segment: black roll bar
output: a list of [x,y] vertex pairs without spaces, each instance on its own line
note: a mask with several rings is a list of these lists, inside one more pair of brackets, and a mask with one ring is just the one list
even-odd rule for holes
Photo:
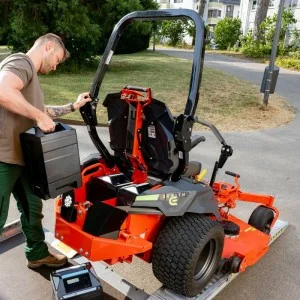
[[116,25],[111,35],[98,68],[94,77],[92,86],[90,91],[90,95],[93,100],[97,99],[100,88],[112,56],[116,48],[120,38],[126,26],[135,21],[153,21],[179,19],[188,18],[195,22],[196,32],[194,54],[189,91],[188,97],[184,113],[186,115],[194,116],[197,107],[199,95],[199,89],[201,81],[204,56],[204,41],[205,27],[203,21],[197,12],[187,9],[167,9],[165,10],[153,10],[132,12],[123,17]]
[[114,158],[109,152],[99,137],[96,130],[97,122],[96,110],[98,101],[99,101],[98,96],[101,85],[109,64],[125,27],[134,21],[152,21],[180,19],[190,18],[194,23],[196,28],[196,32],[193,62],[188,97],[184,112],[185,117],[193,118],[197,107],[199,96],[199,91],[202,75],[204,57],[205,43],[204,45],[205,29],[204,23],[199,15],[195,11],[187,9],[167,9],[165,10],[153,10],[132,12],[123,17],[115,26],[105,49],[103,56],[96,71],[90,91],[90,95],[93,100],[80,108],[80,112],[85,123],[86,123],[89,134],[94,144],[106,162],[109,167],[113,167],[115,164]]

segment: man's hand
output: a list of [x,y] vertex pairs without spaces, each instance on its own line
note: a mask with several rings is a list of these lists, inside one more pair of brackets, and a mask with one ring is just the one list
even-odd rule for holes
[[41,112],[36,119],[37,126],[45,133],[53,132],[55,129],[56,125],[50,117],[46,114],[42,112]]
[[75,110],[77,110],[81,107],[83,106],[88,102],[92,101],[88,92],[87,92],[80,94],[77,99],[77,100],[73,105]]

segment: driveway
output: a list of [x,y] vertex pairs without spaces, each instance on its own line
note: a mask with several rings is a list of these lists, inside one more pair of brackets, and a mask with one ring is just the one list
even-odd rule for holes
[[[300,175],[300,120],[299,116],[300,100],[300,73],[281,68],[276,88],[276,92],[287,100],[297,111],[295,120],[288,125],[273,129],[253,132],[228,133],[224,134],[226,140],[234,147],[234,154],[225,168],[241,174],[242,188],[252,192],[273,194],[276,198],[276,204],[281,214],[280,218],[289,221],[291,225],[283,235],[272,246],[268,254],[256,265],[248,269],[245,273],[241,275],[217,296],[216,299],[300,299],[300,274],[299,270],[300,262],[300,212],[299,199],[300,187],[299,183]],[[204,66],[213,68],[223,71],[260,86],[265,65],[222,55],[206,53],[205,57]],[[192,60],[192,53],[188,51],[159,50],[161,53]],[[196,150],[195,157],[209,157],[210,153],[203,149],[208,145],[203,144]],[[248,209],[243,204],[241,214],[245,216]]]
[[[290,221],[290,225],[284,234],[271,246],[270,250],[263,259],[254,266],[248,269],[224,289],[215,299],[252,299],[266,299],[279,300],[300,299],[300,220],[300,205],[299,201],[300,189],[300,170],[299,166],[300,156],[300,120],[298,112],[295,120],[288,125],[277,128],[262,131],[242,132],[227,132],[222,135],[234,149],[234,153],[222,171],[218,175],[218,180],[229,180],[233,179],[225,176],[223,171],[230,170],[240,174],[242,189],[250,192],[272,194],[276,197],[276,205],[280,211],[282,220]],[[1,269],[0,276],[0,300],[22,299],[29,298],[33,300],[48,299],[45,295],[51,290],[50,286],[45,275],[38,276],[35,271],[31,277],[24,264],[23,247],[21,243],[11,246],[11,251],[1,251],[0,262]],[[205,66],[215,68],[247,80],[253,83],[260,85],[264,67],[263,65],[228,57],[211,54],[207,54],[205,60]],[[114,268],[127,279],[149,292],[153,292],[159,285],[151,272],[152,267],[136,259],[132,265],[118,265]],[[300,82],[299,73],[281,70],[276,92],[287,99],[294,107],[299,108]],[[191,159],[200,160],[205,168],[211,172],[214,162],[218,158],[220,146],[212,134],[204,131],[207,141],[198,146],[191,154]],[[79,141],[80,154],[82,158],[96,151],[89,138],[85,127],[76,127]],[[53,201],[44,201],[44,208],[45,220],[44,224],[47,229],[53,230],[54,220]],[[238,207],[237,215],[247,220],[254,206],[241,203]],[[161,53],[191,59],[192,53],[188,51],[182,51],[160,50]],[[99,135],[108,146],[108,132],[106,128],[98,128]],[[10,222],[18,216],[14,203],[10,210]],[[21,299],[16,296],[21,294],[18,289],[19,283],[22,279],[26,273]],[[107,294],[113,294],[112,289],[106,289]]]

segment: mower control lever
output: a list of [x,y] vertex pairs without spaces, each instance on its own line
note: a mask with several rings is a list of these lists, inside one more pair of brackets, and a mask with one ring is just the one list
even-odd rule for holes
[[227,144],[222,136],[214,124],[211,123],[201,119],[200,120],[197,116],[194,118],[195,122],[210,128],[216,137],[220,142],[223,145],[221,149],[221,153],[218,161],[215,162],[215,164],[211,178],[210,185],[212,187],[215,181],[215,180],[218,170],[222,168],[229,157],[233,154],[233,150],[231,146]]
[[225,171],[225,175],[226,174],[230,176],[240,178],[240,175],[236,173],[229,171]]
[[200,142],[204,142],[206,140],[204,136],[194,135],[196,136],[192,136],[191,139],[191,148],[193,148],[199,144]]
[[224,165],[227,159],[232,155],[233,151],[232,147],[226,144],[222,146],[221,151],[221,152],[218,163],[218,168],[222,168]]
[[194,119],[196,123],[198,123],[211,129],[211,130],[222,145],[227,145],[224,139],[218,130],[215,126],[215,125],[209,122],[199,118],[196,115]]

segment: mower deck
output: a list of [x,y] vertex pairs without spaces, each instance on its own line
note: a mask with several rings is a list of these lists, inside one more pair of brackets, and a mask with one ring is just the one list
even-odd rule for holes
[[[155,300],[172,299],[177,300],[186,299],[203,300],[207,300],[212,299],[228,285],[231,281],[237,277],[241,273],[228,273],[224,274],[216,275],[214,277],[207,286],[202,292],[202,293],[197,296],[193,298],[185,298],[175,293],[170,290],[163,288],[163,287],[158,290],[152,295],[150,296],[149,300]],[[280,220],[277,220],[272,229],[270,234],[271,238],[268,245],[270,245],[285,231],[288,225],[288,222]]]

